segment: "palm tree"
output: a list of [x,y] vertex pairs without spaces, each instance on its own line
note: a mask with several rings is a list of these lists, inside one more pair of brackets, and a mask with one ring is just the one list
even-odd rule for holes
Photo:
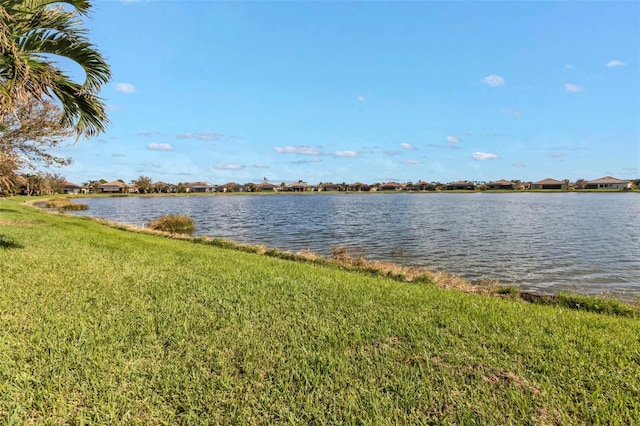
[[[64,126],[73,130],[77,137],[91,137],[103,132],[108,121],[103,100],[98,95],[100,89],[111,77],[109,66],[101,54],[86,36],[87,31],[82,26],[81,17],[87,15],[91,6],[90,0],[0,0],[0,118],[12,113],[16,101],[31,97],[43,100],[50,98],[58,99],[62,107],[62,122]],[[78,64],[85,71],[85,81],[80,83],[72,80],[55,62],[54,57],[64,57]]]
[[142,193],[146,193],[151,192],[152,186],[152,180],[150,177],[141,175],[138,179],[131,180],[131,184],[132,184],[138,187],[138,191]]

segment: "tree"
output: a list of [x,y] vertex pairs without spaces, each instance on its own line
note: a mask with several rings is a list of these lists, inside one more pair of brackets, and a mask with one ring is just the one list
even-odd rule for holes
[[170,190],[170,185],[166,183],[162,182],[157,182],[152,184],[153,190],[158,193],[168,193]]
[[21,192],[25,195],[31,196],[34,195],[40,195],[45,192],[45,182],[42,173],[38,173],[36,174],[22,174],[23,182],[24,182],[22,188]]
[[47,191],[53,194],[60,194],[64,192],[64,188],[66,181],[65,177],[57,173],[44,173],[44,179]]
[[7,155],[0,150],[0,196],[15,194],[18,188],[26,183],[26,180],[16,172],[18,168],[16,157]]
[[[0,0],[0,120],[4,121],[6,116],[14,114],[16,104],[30,97],[44,102],[50,98],[58,100],[62,107],[61,123],[64,128],[73,130],[77,138],[94,136],[104,131],[108,121],[103,100],[98,95],[101,88],[111,77],[110,68],[101,54],[86,38],[86,29],[82,27],[82,17],[87,15],[91,7],[90,0]],[[76,63],[84,70],[85,78],[81,83],[72,80],[56,63],[54,57],[64,57]]]
[[99,179],[101,180],[90,180],[84,183],[84,185],[90,193],[98,193],[99,185],[103,184],[108,182],[104,179]]
[[0,185],[8,192],[14,193],[19,186],[25,184],[25,180],[19,176],[28,171],[35,171],[37,165],[50,166],[63,166],[71,163],[71,159],[53,155],[48,151],[59,146],[70,133],[60,122],[61,111],[52,101],[40,101],[32,97],[15,103],[15,109],[13,114],[5,115],[0,122],[0,173]]
[[587,183],[585,179],[584,179],[581,178],[576,180],[575,185],[574,184],[575,189],[585,189]]
[[152,191],[152,181],[151,177],[140,175],[137,180],[132,180],[131,183],[137,186],[139,192],[144,193],[148,193]]

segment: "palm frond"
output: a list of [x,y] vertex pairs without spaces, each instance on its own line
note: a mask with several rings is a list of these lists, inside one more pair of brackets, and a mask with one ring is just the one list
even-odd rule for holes
[[[63,110],[63,123],[73,129],[77,136],[91,137],[103,132],[108,121],[103,100],[98,95],[101,88],[111,77],[110,68],[102,54],[89,40],[79,16],[88,14],[91,5],[89,0],[0,0],[0,108],[0,117],[12,112],[14,101],[30,96],[40,99],[46,96],[51,96],[59,100]],[[85,71],[85,80],[80,83],[74,81],[60,69],[55,61],[55,57],[64,57],[78,64]]]

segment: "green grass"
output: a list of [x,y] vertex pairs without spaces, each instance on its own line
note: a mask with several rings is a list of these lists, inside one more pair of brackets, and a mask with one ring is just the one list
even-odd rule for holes
[[0,424],[277,424],[629,424],[640,423],[640,319],[525,303],[518,299],[472,295],[424,284],[412,284],[328,266],[317,265],[107,227],[90,219],[53,215],[21,206],[18,199],[0,200]]

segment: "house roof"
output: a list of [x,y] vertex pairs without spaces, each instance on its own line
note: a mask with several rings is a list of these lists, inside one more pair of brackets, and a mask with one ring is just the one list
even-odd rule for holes
[[82,186],[71,182],[65,181],[64,186],[65,187],[71,187],[78,188],[82,188]]
[[514,185],[513,182],[505,180],[505,179],[494,181],[489,183],[491,184],[508,185]]
[[111,187],[116,186],[122,188],[124,188],[126,185],[122,182],[115,180],[117,181],[113,181],[99,185],[99,188],[106,187]]
[[450,186],[474,186],[474,183],[470,182],[462,181],[459,181],[455,182],[448,184]]
[[269,182],[263,182],[257,185],[255,185],[259,188],[274,188],[278,186]]
[[210,183],[206,182],[194,182],[186,185],[186,186],[191,187],[212,187],[214,186]]
[[550,178],[549,178],[536,182],[533,183],[535,184],[562,184],[563,182]]
[[593,184],[625,184],[629,182],[626,180],[617,179],[617,178],[609,176],[606,176],[601,178],[589,181],[586,183]]

